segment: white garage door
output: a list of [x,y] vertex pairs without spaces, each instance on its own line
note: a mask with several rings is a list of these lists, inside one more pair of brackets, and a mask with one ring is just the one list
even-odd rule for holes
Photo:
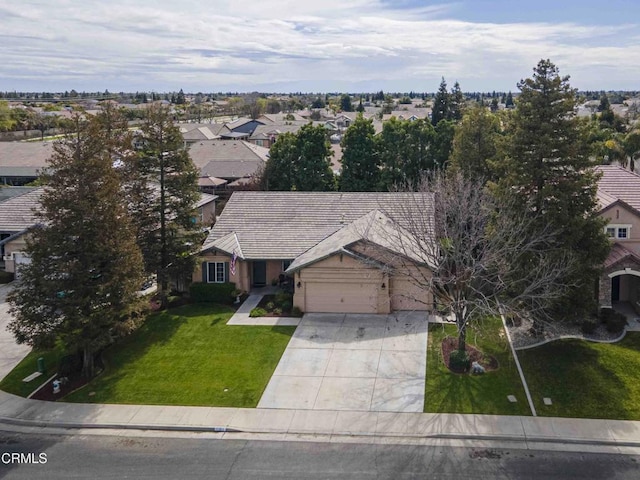
[[313,312],[342,313],[377,313],[377,299],[376,284],[366,283],[318,283],[310,282],[306,284],[306,312]]

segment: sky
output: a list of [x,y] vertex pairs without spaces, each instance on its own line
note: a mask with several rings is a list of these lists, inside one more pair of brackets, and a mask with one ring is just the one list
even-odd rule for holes
[[640,0],[538,0],[527,2],[516,0],[466,0],[450,2],[406,0],[61,0],[0,0],[0,91],[125,91],[246,92],[311,92],[436,91],[443,76],[450,86],[457,80],[463,91],[517,91],[518,80],[529,77],[540,58],[550,58],[564,75],[571,75],[571,85],[581,90],[640,90]]

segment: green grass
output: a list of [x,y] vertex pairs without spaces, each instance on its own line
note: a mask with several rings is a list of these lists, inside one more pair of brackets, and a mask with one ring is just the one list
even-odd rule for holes
[[[457,329],[454,325],[429,324],[429,330],[425,395],[425,412],[444,413],[464,413],[510,415],[527,415],[531,414],[519,376],[501,322],[499,318],[489,318],[480,323],[476,331],[469,331],[467,335],[467,343],[473,345],[484,353],[495,357],[499,363],[499,369],[481,375],[455,374],[448,370],[442,359],[441,341],[447,336],[456,336]],[[518,403],[510,403],[506,397],[511,394],[515,395]]]
[[[0,383],[0,390],[24,397],[28,396],[51,376],[56,372],[59,359],[65,354],[61,350],[55,349],[50,351],[31,351]],[[37,371],[37,360],[40,356],[44,359],[45,371],[42,375],[28,383],[23,382],[22,379]]]
[[[601,344],[578,340],[558,340],[536,348],[517,352],[533,398],[537,413],[543,416],[640,420],[640,333],[629,332],[622,341],[614,344]],[[543,397],[550,397],[553,403],[550,407],[543,404]]]
[[[67,396],[64,400],[72,402],[255,407],[296,327],[228,326],[224,325],[233,313],[231,307],[209,304],[195,304],[181,307],[150,316],[143,326],[131,336],[104,352],[106,370],[85,387]],[[90,397],[89,392],[96,392]]]

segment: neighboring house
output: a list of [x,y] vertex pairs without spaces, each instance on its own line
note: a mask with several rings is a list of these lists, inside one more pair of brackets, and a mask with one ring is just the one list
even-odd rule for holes
[[[201,252],[202,264],[194,271],[193,281],[213,283],[233,282],[239,290],[249,291],[255,287],[286,281],[294,287],[294,305],[306,312],[388,313],[393,310],[430,310],[434,304],[431,292],[417,288],[407,275],[410,269],[417,268],[428,278],[430,271],[410,246],[412,242],[402,227],[405,223],[407,206],[413,204],[412,196],[429,194],[409,193],[260,192],[234,192],[203,245]],[[387,215],[395,216],[398,226]],[[430,195],[425,202],[432,204]]]
[[201,197],[195,206],[195,222],[206,227],[208,227],[214,224],[216,219],[216,202],[218,196],[205,193],[201,193]]
[[190,145],[189,154],[195,165],[199,169],[201,177],[213,177],[231,182],[243,179],[247,180],[255,174],[267,160],[269,150],[241,140],[216,140],[198,142]]
[[207,124],[195,124],[186,123],[182,124],[177,124],[186,144],[190,144],[205,140],[213,140],[222,138],[222,136],[231,132],[224,124],[217,124],[213,123]]
[[29,259],[24,253],[26,242],[26,231],[37,223],[37,218],[35,212],[40,208],[40,197],[44,188],[38,188],[0,202],[0,252],[5,271],[19,274],[19,265],[29,263]]
[[0,142],[0,184],[9,185],[23,185],[32,182],[38,178],[39,172],[47,166],[48,160],[53,155],[53,143],[49,142]]
[[259,125],[263,125],[264,123],[258,120],[254,120],[249,118],[240,118],[230,122],[226,123],[225,126],[233,133],[237,135],[244,135],[248,138]]
[[603,307],[611,307],[618,302],[629,302],[640,316],[640,176],[621,167],[612,165],[596,166],[596,171],[603,174],[598,183],[597,193],[600,210],[600,216],[607,220],[605,232],[612,242],[612,249],[604,264],[603,272],[599,284],[599,304]]
[[249,142],[261,147],[270,148],[280,135],[284,133],[296,133],[305,125],[310,122],[304,121],[302,122],[295,122],[261,125],[257,127],[249,138]]
[[306,117],[298,113],[280,113],[276,114],[264,114],[257,118],[256,120],[266,125],[273,124],[283,124],[290,121],[297,122],[302,122],[303,124],[308,122]]

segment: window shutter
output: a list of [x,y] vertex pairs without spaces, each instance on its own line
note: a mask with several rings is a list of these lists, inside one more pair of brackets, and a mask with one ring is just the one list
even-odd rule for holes
[[230,273],[229,268],[230,270],[230,266],[229,262],[224,262],[225,281],[225,282],[229,282],[230,280]]
[[203,262],[201,267],[202,271],[202,282],[205,283],[207,282],[207,274],[208,264],[207,262]]

